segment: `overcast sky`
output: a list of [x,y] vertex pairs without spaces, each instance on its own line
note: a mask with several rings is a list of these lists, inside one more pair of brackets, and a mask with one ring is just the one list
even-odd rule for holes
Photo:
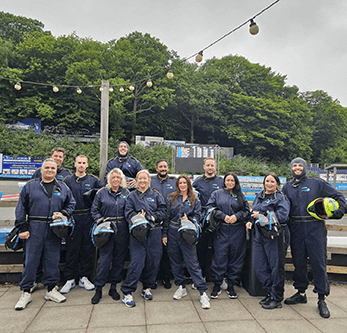
[[[175,50],[182,59],[188,57],[204,48],[255,15],[275,0],[157,0],[60,0],[56,1],[40,0],[1,0],[0,11],[39,20],[45,25],[44,29],[50,31],[55,36],[68,35],[74,32],[80,37],[88,37],[103,42],[122,37],[134,31],[145,33],[157,38],[171,50]],[[253,63],[257,63],[270,67],[277,73],[287,76],[287,85],[297,85],[301,91],[322,90],[341,102],[341,105],[347,107],[347,86],[346,82],[347,52],[346,38],[347,26],[347,0],[281,0],[255,20],[261,30],[255,37],[249,34],[248,25],[233,33],[204,52],[204,59],[215,57],[220,58],[231,54],[243,56]]]

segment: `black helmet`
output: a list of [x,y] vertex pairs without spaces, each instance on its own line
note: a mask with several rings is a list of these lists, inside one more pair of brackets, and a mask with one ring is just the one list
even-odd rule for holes
[[85,203],[86,203],[88,207],[91,207],[96,194],[98,190],[99,189],[93,189],[89,190],[84,193],[83,194],[83,199]]
[[67,239],[70,235],[71,236],[74,230],[74,222],[73,218],[69,219],[64,215],[60,216],[57,217],[52,220],[54,221],[50,223],[50,226],[53,232],[59,237],[63,239]]
[[267,216],[262,215],[264,214],[259,214],[259,216],[255,223],[258,227],[258,229],[263,236],[270,239],[273,239],[279,236],[281,230],[281,226],[279,222],[275,213],[275,212],[271,211],[267,211]]
[[92,242],[96,248],[100,248],[106,244],[111,237],[111,236],[115,234],[114,225],[115,224],[111,221],[107,221],[105,218],[101,217],[103,218],[98,219],[93,225],[90,233]]
[[8,234],[6,237],[5,242],[5,246],[6,250],[7,248],[11,249],[15,251],[19,250],[23,248],[23,241],[24,240],[20,239],[19,234],[20,232],[18,227],[16,225]]
[[150,229],[150,225],[146,218],[142,215],[140,214],[136,214],[130,219],[129,224],[129,230],[131,234],[136,240],[140,242],[144,242],[148,237]]
[[197,243],[198,239],[198,230],[197,225],[189,220],[183,219],[181,219],[181,224],[179,229],[178,230],[178,231],[185,242],[190,245],[194,245]]
[[208,210],[203,220],[202,225],[203,223],[203,228],[208,232],[213,233],[218,230],[221,224],[222,224],[222,220],[221,219],[217,217],[218,211],[215,207]]

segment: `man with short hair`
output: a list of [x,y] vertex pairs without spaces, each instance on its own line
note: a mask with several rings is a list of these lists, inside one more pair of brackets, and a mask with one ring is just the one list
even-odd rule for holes
[[[168,164],[166,160],[162,159],[157,162],[156,169],[157,175],[151,177],[151,188],[156,189],[163,197],[166,201],[168,195],[176,190],[176,178],[172,176],[168,175],[169,169]],[[171,289],[171,284],[170,280],[171,270],[170,260],[167,252],[167,247],[163,245],[163,251],[159,269],[158,276],[161,280],[163,284],[166,289]]]
[[[50,157],[56,162],[57,166],[57,171],[56,178],[61,181],[67,176],[71,174],[70,170],[67,169],[62,166],[64,160],[65,154],[65,149],[60,147],[55,147],[51,150]],[[35,171],[31,178],[33,179],[42,177],[41,176],[41,168],[40,168]]]
[[318,198],[329,197],[335,199],[338,203],[339,207],[330,218],[333,219],[341,219],[347,211],[347,206],[344,196],[334,188],[330,184],[319,178],[307,176],[307,165],[304,159],[297,157],[291,161],[291,171],[293,179],[285,184],[283,188],[283,192],[290,202],[290,209],[288,226],[290,231],[290,241],[291,253],[295,269],[293,274],[294,288],[298,290],[297,293],[286,299],[284,303],[290,305],[301,303],[307,303],[306,290],[309,283],[307,273],[307,258],[309,257],[313,275],[314,283],[314,287],[313,292],[318,293],[318,308],[320,316],[324,318],[330,318],[330,312],[324,298],[329,295],[330,291],[326,270],[327,252],[327,232],[325,221],[310,215],[307,208],[310,203]]
[[30,289],[34,286],[38,266],[42,254],[44,271],[42,282],[47,288],[45,299],[59,303],[63,302],[67,299],[57,291],[56,286],[60,279],[59,263],[60,257],[60,248],[61,240],[51,229],[50,224],[54,218],[65,216],[69,218],[73,211],[76,203],[70,189],[62,182],[55,179],[57,169],[57,165],[54,160],[49,158],[44,161],[41,168],[41,178],[32,179],[22,189],[15,211],[15,225],[20,227],[20,238],[25,240],[25,247],[26,251],[24,268],[22,274],[22,278],[19,284],[22,294],[15,306],[15,310],[22,310],[32,301]]
[[66,255],[64,273],[66,282],[59,292],[65,294],[75,287],[77,281],[79,281],[79,286],[89,291],[96,289],[94,284],[90,282],[92,275],[92,265],[94,257],[95,249],[93,245],[89,234],[93,221],[90,212],[91,204],[87,203],[84,197],[86,192],[93,197],[98,189],[102,188],[105,185],[95,176],[86,172],[88,165],[88,158],[82,154],[76,157],[74,165],[76,169],[75,174],[65,177],[63,181],[71,190],[76,201],[76,206],[73,215],[75,222],[75,228],[74,232],[66,241]]
[[[205,171],[204,175],[196,179],[193,184],[194,189],[198,192],[201,203],[202,208],[202,212],[201,216],[204,217],[206,213],[206,206],[209,199],[212,193],[217,190],[224,188],[224,184],[223,179],[215,175],[216,169],[216,163],[214,158],[208,156],[204,161],[203,167]],[[211,233],[203,231],[200,239],[197,245],[197,254],[200,266],[202,270],[203,276],[208,279],[210,278],[210,269],[212,257],[208,255],[208,248],[212,249],[212,242],[213,238]]]

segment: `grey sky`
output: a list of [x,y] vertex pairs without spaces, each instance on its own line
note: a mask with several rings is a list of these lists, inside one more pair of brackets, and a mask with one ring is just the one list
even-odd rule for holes
[[[61,0],[52,2],[47,0],[2,0],[0,10],[6,12],[39,20],[45,24],[45,30],[50,30],[54,36],[68,35],[74,32],[80,37],[88,37],[104,42],[122,37],[134,31],[145,33],[157,38],[171,50],[175,50],[182,58],[188,57],[202,49],[256,14],[275,0],[217,0],[213,1],[199,0],[146,0]],[[287,85],[297,85],[301,91],[323,90],[347,108],[347,85],[345,81],[347,58],[346,36],[347,26],[347,1],[339,0],[280,0],[278,3],[258,17],[256,21],[260,28],[259,35],[253,36],[248,33],[248,24],[204,52],[204,59],[215,57],[220,58],[231,54],[243,56],[252,62],[271,67],[273,71],[287,76]]]

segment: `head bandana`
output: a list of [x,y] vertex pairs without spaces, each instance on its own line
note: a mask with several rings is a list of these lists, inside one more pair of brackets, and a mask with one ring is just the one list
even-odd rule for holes
[[[293,159],[290,164],[292,177],[299,181],[305,177],[306,177],[307,164],[305,160],[302,158],[298,157],[294,159]],[[295,163],[299,163],[303,165],[303,169],[301,175],[297,176],[293,171],[293,164]]]

